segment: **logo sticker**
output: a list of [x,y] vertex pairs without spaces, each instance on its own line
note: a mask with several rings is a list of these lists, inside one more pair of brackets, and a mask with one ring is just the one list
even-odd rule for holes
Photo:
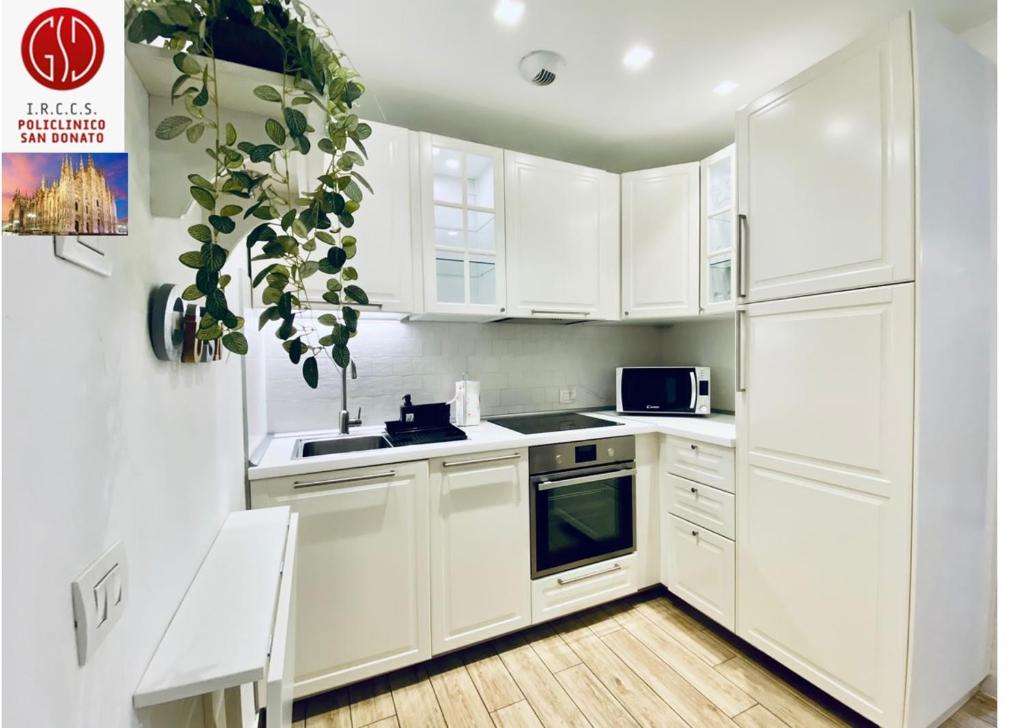
[[103,38],[98,26],[87,14],[72,8],[54,8],[39,15],[30,22],[22,38],[22,59],[29,74],[40,84],[53,90],[68,90],[80,87],[92,79],[102,64],[104,52]]

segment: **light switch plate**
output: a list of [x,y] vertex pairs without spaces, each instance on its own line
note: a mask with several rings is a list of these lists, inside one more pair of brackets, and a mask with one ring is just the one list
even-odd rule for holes
[[573,387],[561,388],[559,392],[559,399],[560,403],[565,404],[574,402],[576,399],[576,386],[571,386]]
[[83,665],[119,619],[126,605],[128,569],[124,542],[117,542],[91,564],[85,570],[72,584],[72,603],[79,665]]

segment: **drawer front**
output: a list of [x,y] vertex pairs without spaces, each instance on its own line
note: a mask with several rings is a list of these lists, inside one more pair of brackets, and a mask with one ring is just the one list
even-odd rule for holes
[[730,630],[735,630],[735,543],[687,520],[667,513],[664,515],[663,566],[662,581],[671,592]]
[[662,471],[708,485],[731,493],[735,493],[735,466],[733,449],[675,436],[666,436],[662,447]]
[[671,473],[666,473],[664,479],[665,511],[702,526],[726,538],[735,539],[735,496],[719,489],[680,477]]
[[532,620],[534,624],[545,621],[613,600],[637,592],[637,579],[634,554],[625,556],[563,572],[532,581]]

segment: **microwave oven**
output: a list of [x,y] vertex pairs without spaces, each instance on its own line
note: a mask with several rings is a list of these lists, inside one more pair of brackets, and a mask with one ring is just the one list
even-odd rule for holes
[[667,366],[663,367],[619,367],[616,372],[617,411],[621,414],[674,415],[709,415],[711,410],[710,391],[710,368],[698,366]]

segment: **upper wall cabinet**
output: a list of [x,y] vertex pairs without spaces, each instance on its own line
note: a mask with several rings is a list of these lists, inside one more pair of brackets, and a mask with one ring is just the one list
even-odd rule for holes
[[736,164],[735,145],[730,145],[701,162],[701,215],[700,219],[701,237],[701,311],[708,314],[734,311],[735,279],[735,253],[736,221],[735,168]]
[[698,296],[698,270],[700,227],[700,163],[689,163],[621,174],[622,241],[622,316],[630,319],[660,319],[695,316],[699,313]]
[[505,152],[507,254],[508,258],[508,316],[516,317],[594,320],[618,319],[619,301],[619,176],[608,172],[513,152]]
[[[417,312],[414,283],[419,275],[419,251],[413,247],[411,210],[412,186],[411,164],[414,151],[414,132],[373,121],[371,137],[364,141],[368,154],[365,168],[360,170],[373,187],[374,193],[366,193],[355,216],[355,224],[348,232],[357,237],[357,253],[352,263],[359,275],[357,284],[366,291],[373,310],[407,313]],[[329,276],[317,272],[305,281],[312,303],[335,308],[321,299]]]
[[758,301],[870,286],[912,279],[914,274],[914,94],[909,23],[894,23],[890,27],[817,65],[743,108],[737,115],[738,175],[738,209],[747,218],[740,227],[740,299]]
[[502,150],[464,141],[424,133],[420,135],[420,228],[422,233],[423,289],[423,309],[426,314],[459,317],[499,318],[505,314],[505,218]]

